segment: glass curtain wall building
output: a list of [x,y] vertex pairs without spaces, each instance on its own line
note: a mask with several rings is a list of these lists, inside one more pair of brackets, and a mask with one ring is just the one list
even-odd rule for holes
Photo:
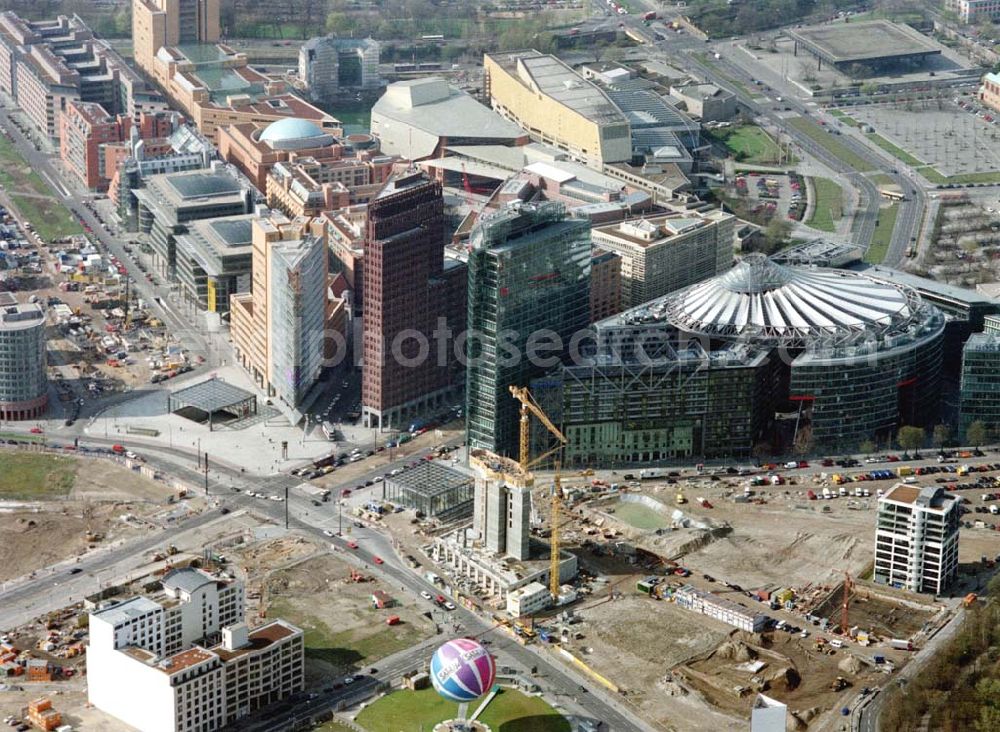
[[[551,202],[536,204],[515,204],[482,219],[472,233],[469,259],[467,339],[467,439],[469,447],[485,449],[501,455],[516,455],[519,407],[509,392],[509,385],[528,386],[532,380],[558,364],[575,334],[584,332],[589,319],[590,242],[588,221],[567,218],[563,204]],[[538,358],[528,358],[528,345],[537,346]],[[558,340],[562,348],[545,348]]]

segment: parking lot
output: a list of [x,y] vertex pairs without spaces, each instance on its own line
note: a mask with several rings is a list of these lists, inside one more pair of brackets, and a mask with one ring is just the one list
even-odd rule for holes
[[888,105],[856,107],[846,110],[853,119],[873,127],[876,132],[945,176],[1000,171],[1000,128],[993,113],[980,107],[972,94],[951,100],[911,102],[902,106]]

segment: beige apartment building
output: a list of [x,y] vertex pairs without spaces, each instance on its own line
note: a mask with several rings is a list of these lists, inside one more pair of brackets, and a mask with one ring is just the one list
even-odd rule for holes
[[733,239],[736,217],[719,210],[704,213],[690,212],[634,219],[593,228],[591,234],[594,246],[621,257],[621,287],[623,308],[631,308],[725,271],[731,267],[733,258]]
[[552,145],[568,153],[576,159],[598,169],[609,163],[626,162],[631,159],[632,153],[630,124],[624,114],[598,86],[584,79],[558,58],[532,50],[510,52],[484,55],[484,88],[491,107],[497,112],[526,130],[533,139]]

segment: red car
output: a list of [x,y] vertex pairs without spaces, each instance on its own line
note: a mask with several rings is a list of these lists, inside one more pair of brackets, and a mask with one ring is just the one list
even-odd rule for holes
[[350,549],[354,550],[358,549],[358,545],[355,541],[351,541],[347,543],[347,545]]
[[381,565],[384,563],[382,559],[380,557],[376,556],[372,558],[374,559],[373,560],[376,565]]
[[30,433],[35,434],[43,434],[43,429],[37,426],[30,429]]

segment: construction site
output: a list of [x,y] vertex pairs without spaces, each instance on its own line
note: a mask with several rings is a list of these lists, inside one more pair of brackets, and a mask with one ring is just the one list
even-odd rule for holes
[[[195,498],[179,503],[177,489],[156,478],[155,471],[143,470],[140,462],[111,456],[80,458],[61,456],[27,447],[17,449],[8,447],[0,452],[0,466],[5,466],[7,474],[18,479],[19,493],[0,493],[0,516],[0,534],[6,538],[0,544],[0,581],[12,580],[73,559],[87,552],[160,529],[166,514],[201,510],[201,501]],[[58,494],[50,492],[53,485],[61,486]],[[44,492],[34,492],[33,486],[44,487]]]
[[236,561],[246,574],[249,622],[253,624],[280,617],[306,630],[306,686],[323,683],[328,679],[358,670],[380,658],[405,649],[437,633],[437,623],[410,597],[371,576],[363,565],[340,558],[323,546],[298,537],[291,536],[249,547],[236,554]]

